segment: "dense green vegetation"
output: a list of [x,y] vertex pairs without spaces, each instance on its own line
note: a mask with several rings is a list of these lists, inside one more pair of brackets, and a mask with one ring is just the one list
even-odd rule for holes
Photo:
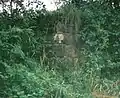
[[[27,10],[23,7],[22,3],[14,2],[11,0],[10,4],[14,3],[18,5],[19,9],[17,7],[13,9],[11,4],[9,11],[3,7],[3,12],[0,13],[0,98],[93,98],[101,93],[106,95],[113,96],[120,96],[120,5],[119,7],[120,1],[118,0],[86,0],[88,1],[81,0],[72,0],[72,2],[66,2],[61,8],[56,11],[50,12],[45,9],[42,3],[38,6],[43,7],[42,9],[36,10],[31,9]],[[73,33],[79,37],[78,41],[80,44],[82,39],[83,48],[79,48],[79,62],[74,65],[70,63],[59,58],[55,58],[46,56],[46,52],[52,47],[46,44],[46,42],[49,42],[48,36],[52,36],[57,32],[55,27],[58,22],[60,22],[66,25],[67,24],[74,25]],[[98,92],[99,94],[92,95],[93,92]],[[101,96],[97,98],[102,98]],[[113,98],[112,96],[108,98]]]

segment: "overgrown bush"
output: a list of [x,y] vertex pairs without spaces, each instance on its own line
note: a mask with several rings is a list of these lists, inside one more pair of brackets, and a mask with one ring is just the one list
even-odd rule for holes
[[[49,12],[40,10],[33,11],[33,10],[24,11],[24,13],[18,14],[12,20],[15,21],[11,23],[11,18],[9,13],[6,11],[0,14],[0,97],[3,98],[65,98],[93,98],[92,92],[96,92],[104,94],[118,96],[120,92],[120,57],[120,27],[120,10],[117,8],[112,8],[106,5],[108,3],[103,3],[98,0],[96,1],[91,0],[91,1],[88,0],[77,4],[77,7],[69,2],[64,5],[58,10],[53,12]],[[47,44],[53,41],[47,40],[49,35],[51,38],[55,32],[56,34],[56,29],[55,27],[58,22],[61,22],[66,28],[72,25],[73,35],[77,35],[78,39],[78,43],[81,43],[81,39],[84,43],[84,47],[79,50],[80,59],[79,57],[80,62],[74,65],[66,60],[66,62],[63,58],[51,57],[46,56],[48,50],[53,48]]]

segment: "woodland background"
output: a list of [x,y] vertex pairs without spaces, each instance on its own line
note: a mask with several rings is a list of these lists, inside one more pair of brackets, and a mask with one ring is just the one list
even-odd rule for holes
[[[25,0],[1,0],[2,10],[0,14],[0,98],[95,98],[96,95],[99,98],[119,98],[116,96],[120,96],[120,0],[74,0],[70,1],[61,0],[65,3],[60,8],[55,11],[50,12],[45,9],[45,5],[41,2],[37,0],[34,2],[29,2],[28,6],[33,3],[37,3],[36,9],[32,9],[32,8],[28,10],[24,7],[23,2]],[[55,57],[51,57],[53,51],[50,52],[49,50],[52,50],[52,44],[47,44],[52,42],[54,40],[52,38],[56,32],[56,25],[59,23],[64,24],[66,28],[73,24],[73,27],[68,30],[73,30],[72,33],[73,36],[77,37],[77,41],[80,47],[82,44],[82,47],[78,48],[79,62],[74,65],[74,64],[67,60],[61,60],[61,58]],[[47,55],[48,50],[51,56]],[[6,6],[6,3],[9,3],[9,6]],[[13,4],[16,6],[13,9]]]

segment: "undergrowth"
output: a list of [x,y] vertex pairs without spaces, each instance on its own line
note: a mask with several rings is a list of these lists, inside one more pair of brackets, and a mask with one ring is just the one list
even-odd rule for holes
[[[83,5],[78,5],[82,7],[77,7],[71,3],[67,3],[58,10],[53,12],[49,12],[40,10],[35,11],[33,10],[26,11],[20,15],[16,14],[15,19],[13,19],[15,23],[11,25],[11,18],[7,12],[0,13],[0,75],[0,98],[96,98],[94,97],[103,98],[119,98],[120,94],[120,41],[120,22],[120,13],[118,9],[112,9],[108,7],[104,4],[102,5],[99,0],[94,2],[90,2],[85,1]],[[46,43],[50,43],[52,39],[48,40],[48,36],[53,37],[54,33],[56,33],[55,27],[58,22],[61,22],[67,29],[67,26],[73,25],[72,31],[79,44],[82,39],[84,47],[78,49],[79,53],[79,61],[74,65],[69,61],[65,59],[56,57],[49,57],[46,55],[52,47]]]

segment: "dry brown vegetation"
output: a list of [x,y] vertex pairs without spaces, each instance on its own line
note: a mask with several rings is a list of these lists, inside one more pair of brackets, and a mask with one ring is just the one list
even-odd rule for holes
[[102,93],[94,91],[93,93],[92,91],[92,94],[93,98],[120,98],[117,96],[115,96]]

